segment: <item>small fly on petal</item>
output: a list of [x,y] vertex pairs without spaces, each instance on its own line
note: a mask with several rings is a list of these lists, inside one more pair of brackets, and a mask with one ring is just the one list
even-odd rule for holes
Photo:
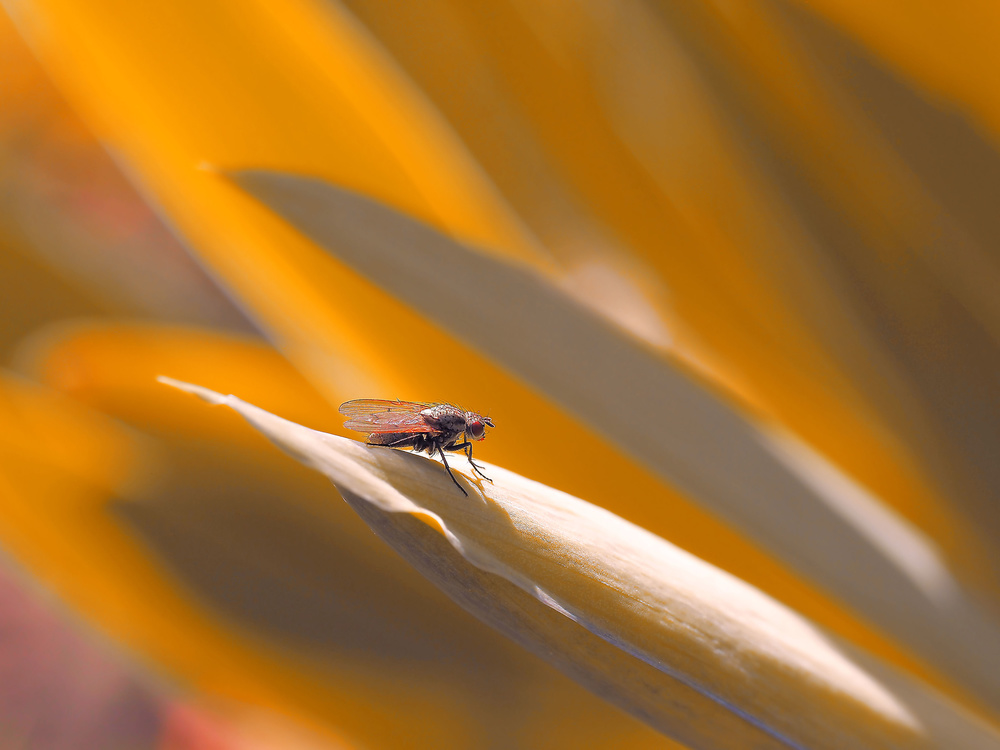
[[455,478],[444,452],[464,451],[475,473],[492,483],[473,459],[471,442],[485,439],[487,427],[496,427],[491,419],[448,403],[429,403],[374,399],[359,399],[346,402],[340,406],[339,412],[349,418],[343,423],[346,428],[368,434],[367,445],[407,449],[430,454],[439,453],[452,480],[464,495],[468,494]]

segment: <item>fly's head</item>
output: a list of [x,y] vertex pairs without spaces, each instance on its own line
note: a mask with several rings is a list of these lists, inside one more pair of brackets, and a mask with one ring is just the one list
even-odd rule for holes
[[486,426],[491,428],[496,427],[489,417],[485,417],[475,412],[466,412],[466,426],[465,430],[468,438],[476,441],[480,441],[484,439],[486,435]]

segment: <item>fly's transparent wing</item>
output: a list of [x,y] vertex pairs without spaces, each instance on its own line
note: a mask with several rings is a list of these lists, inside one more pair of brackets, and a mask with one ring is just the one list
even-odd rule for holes
[[414,433],[437,432],[435,428],[429,425],[420,413],[434,404],[425,403],[371,399],[359,399],[343,403],[338,411],[348,417],[344,424],[347,429],[370,433]]
[[340,413],[346,416],[351,417],[387,412],[418,413],[434,405],[430,403],[411,402],[407,401],[378,399],[356,399],[342,404],[339,409]]

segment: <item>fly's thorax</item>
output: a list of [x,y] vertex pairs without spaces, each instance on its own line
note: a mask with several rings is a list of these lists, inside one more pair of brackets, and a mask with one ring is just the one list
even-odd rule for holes
[[448,404],[438,404],[420,412],[429,425],[442,433],[450,435],[456,435],[464,431],[466,426],[465,413],[460,409]]

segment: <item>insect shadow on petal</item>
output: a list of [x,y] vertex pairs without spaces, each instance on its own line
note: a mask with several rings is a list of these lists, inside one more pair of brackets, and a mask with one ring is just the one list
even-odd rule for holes
[[459,484],[448,463],[445,452],[464,451],[475,473],[492,483],[473,459],[471,442],[485,439],[487,427],[496,427],[491,419],[448,403],[428,403],[372,399],[359,399],[346,402],[340,406],[339,411],[348,418],[343,425],[348,429],[368,433],[367,445],[409,449],[430,454],[439,453],[452,481],[467,496],[466,490]]

